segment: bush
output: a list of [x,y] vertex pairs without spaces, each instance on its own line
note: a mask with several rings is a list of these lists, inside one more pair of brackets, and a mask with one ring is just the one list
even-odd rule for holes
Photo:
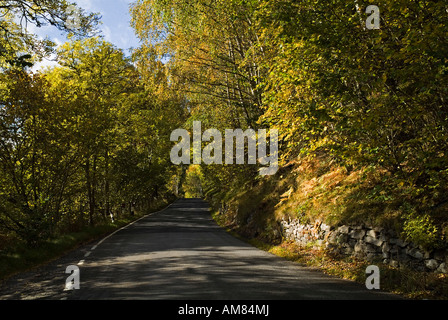
[[403,230],[403,234],[407,240],[417,245],[419,245],[425,248],[438,248],[441,244],[441,238],[440,233],[437,227],[434,223],[431,218],[428,214],[422,215],[418,215],[414,213],[406,215]]

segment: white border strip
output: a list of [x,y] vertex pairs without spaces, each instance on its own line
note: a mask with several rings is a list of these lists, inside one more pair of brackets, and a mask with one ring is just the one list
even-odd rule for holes
[[[176,200],[163,209],[159,211],[148,214],[138,219],[119,229],[115,231],[101,240],[95,245],[91,248],[91,250],[86,253],[84,257],[86,258],[103,243],[110,238],[119,232],[124,230],[138,222],[150,216],[160,213],[164,211],[170,207],[175,203],[178,201]],[[85,262],[85,260],[81,260],[78,264],[79,265],[83,265]]]
[[167,209],[176,202],[176,201],[169,205],[165,208],[159,211],[148,214],[140,218],[121,228],[117,230],[103,239],[95,245],[92,249],[93,250],[94,250],[104,242],[119,232],[126,229],[131,226],[140,221],[146,218],[155,214],[157,214],[166,210]]

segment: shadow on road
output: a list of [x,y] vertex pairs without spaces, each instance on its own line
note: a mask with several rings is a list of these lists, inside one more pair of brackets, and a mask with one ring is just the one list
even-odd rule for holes
[[393,299],[398,297],[382,293],[369,291],[363,286],[353,282],[337,279],[323,274],[319,272],[282,259],[257,249],[231,236],[214,223],[210,215],[207,203],[199,199],[184,199],[178,201],[165,210],[146,218],[113,236],[98,247],[82,267],[82,289],[71,293],[70,299],[194,299],[244,300],[335,299]]

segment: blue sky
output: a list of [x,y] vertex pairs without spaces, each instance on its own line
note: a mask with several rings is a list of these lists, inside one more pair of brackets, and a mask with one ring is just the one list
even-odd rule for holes
[[[102,16],[102,23],[99,28],[106,41],[109,41],[119,48],[123,49],[127,55],[129,53],[128,48],[135,48],[139,46],[138,40],[133,30],[130,25],[129,5],[135,0],[70,0],[86,11],[98,13]],[[32,26],[29,29],[30,32],[34,33],[43,38],[47,36],[59,45],[66,41],[65,34],[51,26],[39,28]],[[55,64],[51,61],[45,60],[33,69],[38,69],[43,66],[50,66]]]

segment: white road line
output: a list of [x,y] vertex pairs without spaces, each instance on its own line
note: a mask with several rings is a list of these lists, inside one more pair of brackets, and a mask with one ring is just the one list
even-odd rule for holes
[[[98,246],[99,246],[108,239],[113,236],[117,233],[129,227],[143,219],[150,216],[161,212],[167,209],[172,205],[175,203],[172,203],[165,208],[159,211],[151,213],[142,217],[139,219],[117,230],[108,236],[103,239],[91,248],[91,251],[88,251],[84,256],[85,258],[89,257],[92,252],[92,251],[96,250]],[[85,260],[81,260],[80,262],[79,260],[78,266],[82,266],[85,262]]]
[[131,226],[140,221],[148,217],[153,215],[164,211],[173,205],[176,202],[173,202],[165,208],[159,211],[148,214],[133,222],[117,230],[108,236],[103,239],[95,245],[92,249],[92,251],[94,250],[104,242],[119,232],[126,229]]

